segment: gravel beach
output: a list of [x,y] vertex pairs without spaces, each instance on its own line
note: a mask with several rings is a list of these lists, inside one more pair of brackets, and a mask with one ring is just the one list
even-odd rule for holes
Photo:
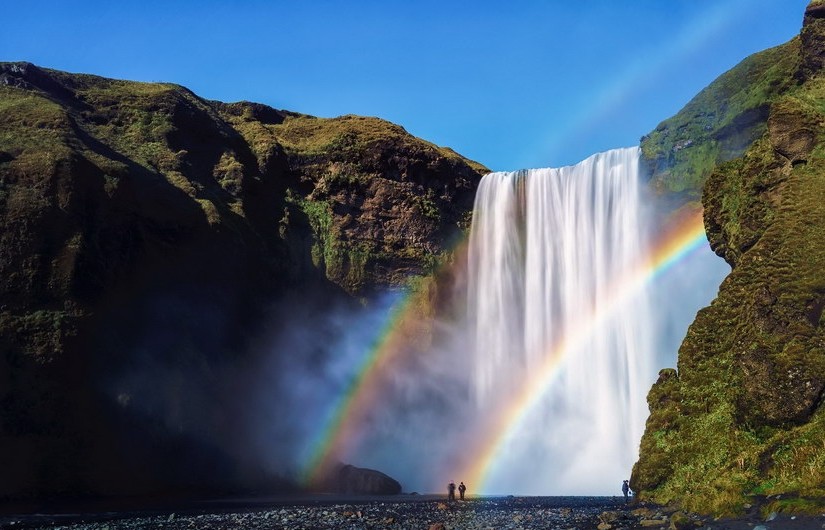
[[465,501],[448,502],[442,496],[400,495],[391,497],[356,498],[326,497],[321,496],[289,499],[240,499],[183,504],[176,510],[168,508],[149,511],[112,511],[10,514],[0,516],[0,527],[86,530],[147,529],[189,530],[196,529],[275,529],[294,530],[305,529],[390,530],[583,529],[611,530],[647,528],[729,530],[813,529],[825,528],[825,517],[794,518],[774,514],[767,522],[754,517],[725,520],[710,520],[655,507],[624,504],[620,497],[472,497]]

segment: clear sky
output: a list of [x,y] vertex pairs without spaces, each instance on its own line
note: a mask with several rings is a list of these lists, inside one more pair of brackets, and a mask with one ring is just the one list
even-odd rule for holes
[[464,0],[320,0],[74,1],[2,0],[3,27],[0,31],[0,61],[26,60],[45,67],[143,81],[167,81],[185,85],[203,97],[225,101],[252,100],[280,108],[326,117],[351,113],[385,118],[434,143],[447,146],[496,170],[567,165],[609,148],[637,145],[640,137],[675,112],[708,83],[748,55],[784,42],[798,33],[807,0]]

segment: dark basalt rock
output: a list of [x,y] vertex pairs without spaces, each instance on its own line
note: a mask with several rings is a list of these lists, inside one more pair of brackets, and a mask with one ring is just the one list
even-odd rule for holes
[[800,34],[802,42],[802,53],[800,71],[800,76],[803,81],[819,74],[825,64],[825,4],[817,0],[813,0],[807,8],[803,20],[803,27]]
[[334,471],[329,483],[335,493],[339,493],[365,495],[396,495],[401,493],[401,485],[395,480],[383,473],[372,469],[360,468],[350,465],[343,465]]

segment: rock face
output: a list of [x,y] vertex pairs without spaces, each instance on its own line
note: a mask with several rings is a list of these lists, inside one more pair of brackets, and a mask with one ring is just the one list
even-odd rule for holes
[[776,96],[770,105],[763,133],[743,155],[716,168],[705,183],[702,200],[705,210],[705,224],[711,247],[734,268],[711,305],[699,312],[679,351],[678,370],[663,370],[648,397],[651,413],[641,445],[640,458],[633,471],[631,485],[642,499],[678,503],[691,510],[707,513],[729,513],[743,510],[748,495],[783,494],[784,509],[814,509],[807,499],[825,496],[825,455],[825,409],[821,404],[825,389],[825,275],[825,148],[825,80],[817,67],[818,45],[825,33],[820,26],[821,5],[810,5],[806,14],[797,72],[791,74],[805,81]]
[[800,36],[803,48],[801,66],[799,70],[799,76],[802,80],[806,80],[817,75],[825,64],[825,3],[819,0],[812,0],[805,12],[803,26]]
[[[234,391],[219,374],[249,361],[251,342],[267,309],[284,301],[352,304],[381,289],[406,287],[411,278],[424,277],[450,256],[452,242],[468,224],[476,184],[486,169],[453,152],[408,135],[402,128],[379,119],[351,116],[321,119],[246,102],[228,104],[203,100],[180,85],[129,82],[49,70],[26,63],[0,63],[0,469],[0,496],[100,493],[145,493],[167,488],[190,488],[248,484],[257,471],[224,454],[237,414],[219,403]],[[150,367],[165,380],[129,381],[123,378],[139,367]],[[214,443],[195,443],[206,430]],[[202,397],[212,405],[193,410]]]

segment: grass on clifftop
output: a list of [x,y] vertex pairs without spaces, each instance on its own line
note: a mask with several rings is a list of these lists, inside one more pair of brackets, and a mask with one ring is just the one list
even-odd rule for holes
[[795,38],[786,44],[752,55],[718,78],[689,102],[680,112],[657,126],[655,130],[641,139],[642,156],[652,165],[654,187],[660,192],[687,192],[690,198],[699,197],[705,179],[718,163],[740,156],[750,144],[764,133],[768,107],[775,98],[796,85],[794,75],[798,65],[800,49],[799,39]]
[[288,116],[282,124],[273,126],[272,130],[285,148],[303,156],[326,154],[332,151],[345,151],[362,152],[366,146],[389,142],[409,143],[413,141],[419,145],[418,149],[432,149],[440,156],[453,159],[462,159],[476,171],[487,172],[486,168],[476,162],[463,158],[451,149],[439,146],[412,136],[403,127],[378,118],[349,115],[333,118],[319,118],[308,116]]

